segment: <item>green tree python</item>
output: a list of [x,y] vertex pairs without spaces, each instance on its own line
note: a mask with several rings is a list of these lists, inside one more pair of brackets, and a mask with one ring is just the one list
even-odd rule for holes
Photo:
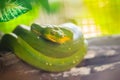
[[54,72],[58,72],[68,70],[73,67],[80,63],[80,62],[83,58],[87,50],[87,45],[85,42],[85,38],[84,40],[83,35],[78,27],[72,24],[54,25],[47,25],[41,26],[37,24],[34,23],[29,27],[22,25],[18,26],[11,34],[5,34],[2,39],[2,44],[6,44],[18,57],[27,63],[37,68],[47,71]]

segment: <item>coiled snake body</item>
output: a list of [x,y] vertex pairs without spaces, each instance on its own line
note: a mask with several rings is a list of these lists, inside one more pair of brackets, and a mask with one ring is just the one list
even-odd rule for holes
[[85,41],[81,32],[79,28],[74,25],[73,26],[67,25],[56,26],[50,25],[44,26],[44,27],[37,24],[32,24],[31,29],[27,29],[28,27],[23,26],[19,26],[14,30],[12,34],[7,34],[3,36],[2,42],[8,45],[11,50],[13,50],[16,55],[21,59],[29,64],[30,64],[38,68],[48,71],[56,72],[63,71],[67,70],[77,65],[83,58],[86,52],[87,47]]

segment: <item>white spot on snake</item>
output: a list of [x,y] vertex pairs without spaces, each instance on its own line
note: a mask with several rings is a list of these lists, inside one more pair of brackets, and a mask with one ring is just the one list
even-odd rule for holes
[[46,63],[48,62],[44,63],[49,66],[53,66],[52,65],[51,63]]
[[44,63],[47,65],[48,65],[48,63]]
[[80,61],[78,60],[80,59],[76,59],[76,62]]
[[77,62],[75,61],[73,61],[73,64]]
[[52,66],[51,62],[50,64],[49,62],[49,66]]
[[68,50],[71,50],[71,48],[68,48]]
[[51,63],[46,63],[48,62],[44,63],[49,66],[53,66],[52,65]]
[[75,56],[75,58],[78,58],[78,56]]
[[38,39],[40,38],[38,37],[37,37]]

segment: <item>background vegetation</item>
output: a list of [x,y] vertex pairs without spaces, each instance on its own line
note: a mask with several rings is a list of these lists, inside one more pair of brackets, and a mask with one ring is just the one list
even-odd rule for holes
[[[5,33],[10,33],[16,26],[20,24],[31,25],[31,23],[36,22],[42,25],[45,24],[62,24],[67,22],[71,22],[81,27],[82,31],[84,34],[86,38],[93,37],[111,35],[119,35],[120,33],[120,1],[118,0],[39,0],[40,2],[40,6],[36,6],[32,4],[32,10],[20,16],[15,19],[11,20],[7,22],[0,22],[0,32]],[[36,1],[38,0],[34,0]],[[41,7],[42,5],[42,9]]]

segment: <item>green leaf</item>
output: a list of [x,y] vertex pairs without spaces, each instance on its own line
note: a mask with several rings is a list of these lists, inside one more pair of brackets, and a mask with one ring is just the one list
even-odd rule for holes
[[49,14],[50,11],[50,8],[48,0],[40,0],[40,3],[43,8],[46,9],[46,10]]
[[0,9],[0,22],[5,22],[15,18],[27,12],[32,9],[31,5],[25,0],[4,0],[0,1],[1,2],[4,4],[1,4]]
[[51,12],[50,11],[49,1],[47,0],[25,0],[33,6],[34,5],[44,8],[47,12]]

